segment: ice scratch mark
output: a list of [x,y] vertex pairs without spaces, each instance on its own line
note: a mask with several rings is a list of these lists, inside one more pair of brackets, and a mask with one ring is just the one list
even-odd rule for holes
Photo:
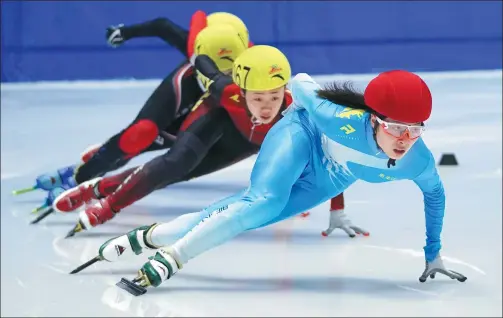
[[[424,257],[424,252],[420,251],[416,251],[411,249],[407,249],[388,247],[383,246],[365,245],[361,245],[364,247],[384,250],[392,252],[396,252],[402,254],[408,255],[414,257]],[[444,261],[451,262],[451,263],[463,265],[470,268],[475,271],[483,275],[486,275],[486,273],[478,267],[474,265],[468,263],[459,259],[442,255],[443,262]]]

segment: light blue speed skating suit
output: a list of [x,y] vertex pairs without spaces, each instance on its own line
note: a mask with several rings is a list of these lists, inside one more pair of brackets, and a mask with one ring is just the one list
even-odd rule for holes
[[261,227],[277,222],[312,208],[341,193],[357,180],[378,183],[406,179],[414,181],[424,194],[426,221],[426,235],[425,258],[431,262],[437,255],[441,247],[440,236],[442,230],[445,201],[443,186],[436,169],[433,156],[420,137],[406,155],[388,169],[388,158],[377,146],[373,136],[369,113],[344,107],[318,98],[315,91],[319,86],[306,74],[299,74],[290,82],[294,105],[270,131],[264,141],[251,174],[250,186],[245,190],[212,205],[198,213],[194,213],[194,222],[184,231],[184,235],[173,246],[182,263],[206,251],[231,239],[244,231]]

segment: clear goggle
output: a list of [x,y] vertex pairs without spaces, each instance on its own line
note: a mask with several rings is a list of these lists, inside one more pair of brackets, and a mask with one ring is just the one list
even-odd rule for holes
[[421,136],[425,129],[424,125],[409,125],[397,123],[387,122],[383,120],[376,116],[377,122],[382,126],[384,131],[390,135],[396,138],[407,138],[413,140],[418,138]]

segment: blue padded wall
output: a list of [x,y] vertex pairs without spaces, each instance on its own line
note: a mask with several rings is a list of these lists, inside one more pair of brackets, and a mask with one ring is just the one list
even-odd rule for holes
[[471,69],[498,69],[502,67],[502,3],[498,1],[343,1],[326,2],[302,1],[255,1],[183,1],[177,2],[151,1],[2,1],[1,20],[2,82],[92,79],[143,78],[161,78],[180,62],[183,56],[159,39],[151,38],[135,39],[116,49],[106,46],[104,30],[107,26],[120,23],[131,24],[165,16],[187,28],[192,12],[200,9],[207,12],[226,11],[240,16],[249,27],[251,38],[254,43],[275,45],[284,51],[291,61],[294,72],[304,72],[316,74],[376,72],[388,69],[400,68],[416,71],[462,70]]

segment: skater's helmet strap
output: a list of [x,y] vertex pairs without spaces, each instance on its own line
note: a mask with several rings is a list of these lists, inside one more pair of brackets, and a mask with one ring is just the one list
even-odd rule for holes
[[230,13],[224,12],[216,12],[207,16],[207,25],[209,26],[221,24],[228,24],[235,28],[241,38],[248,48],[249,42],[249,33],[247,28],[244,22],[237,16]]
[[286,56],[278,49],[274,47],[265,45],[256,45],[248,49],[238,57],[234,64],[232,74],[234,82],[241,88],[248,91],[266,91],[275,89],[286,85],[289,81],[291,77],[291,69],[290,64]]
[[195,41],[194,49],[195,55],[207,55],[214,61],[220,71],[224,72],[232,69],[232,66],[237,57],[245,50],[247,46],[243,41],[236,30],[230,24],[216,24],[205,28],[198,34]]

